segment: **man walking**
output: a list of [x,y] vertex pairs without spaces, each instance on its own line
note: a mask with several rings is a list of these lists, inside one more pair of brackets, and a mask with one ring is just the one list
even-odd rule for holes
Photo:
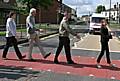
[[58,57],[64,45],[66,56],[68,65],[69,64],[74,64],[74,63],[71,57],[70,48],[70,44],[69,33],[70,33],[78,38],[81,38],[74,32],[73,31],[69,26],[68,23],[69,23],[70,15],[70,13],[65,12],[64,15],[63,19],[60,24],[59,31],[59,46],[58,46],[54,60],[54,63],[59,64]]
[[36,31],[40,31],[40,30],[35,28],[35,23],[36,9],[34,8],[33,7],[30,11],[30,13],[26,20],[27,31],[27,35],[29,39],[29,51],[28,58],[30,61],[34,61],[32,57],[32,51],[34,43],[34,40],[36,44],[37,42],[38,47],[41,52],[43,57],[46,58],[49,56],[50,56],[51,53],[46,53],[43,48],[42,48],[40,44],[41,44],[40,39],[39,41],[39,36]]

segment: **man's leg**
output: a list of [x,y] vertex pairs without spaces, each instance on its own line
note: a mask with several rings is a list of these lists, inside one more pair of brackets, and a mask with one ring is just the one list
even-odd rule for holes
[[30,34],[29,43],[29,48],[28,52],[29,50],[28,55],[28,59],[31,60],[32,60],[32,52],[34,44],[35,36],[37,34],[33,33],[35,34]]
[[55,63],[60,63],[58,61],[58,57],[63,47],[63,41],[62,43],[63,40],[60,36],[59,39],[59,45],[56,52],[54,60]]
[[2,58],[6,58],[8,50],[10,46],[10,40],[9,42],[10,38],[6,38],[7,42],[6,40],[6,44],[4,48]]
[[22,56],[22,55],[18,47],[18,45],[17,41],[15,37],[12,37],[12,42],[16,53],[19,59],[22,59],[26,57],[27,56]]
[[109,47],[108,43],[106,43],[106,53],[107,63],[110,64],[111,64],[110,56]]
[[104,54],[105,48],[106,48],[105,43],[101,43],[101,50],[100,54],[97,59],[97,63],[100,63],[100,61]]
[[68,38],[64,39],[66,40],[64,43],[65,52],[66,54],[67,62],[69,63],[73,63],[70,50],[70,39]]
[[42,46],[41,47],[41,43],[39,39],[39,37],[36,33],[35,41],[38,46],[39,49],[43,57],[45,57],[47,54],[44,50]]

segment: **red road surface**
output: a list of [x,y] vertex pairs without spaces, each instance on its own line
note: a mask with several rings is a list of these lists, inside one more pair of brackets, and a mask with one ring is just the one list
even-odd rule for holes
[[[26,60],[28,59],[26,59],[23,61],[21,61],[17,60],[17,58],[15,54],[16,53],[9,52],[8,56],[6,56],[10,59],[8,60],[2,60],[0,57],[0,66],[10,66],[21,67],[21,66],[25,68],[25,69],[42,70],[46,71],[50,71],[58,73],[62,73],[75,75],[86,76],[93,76],[99,78],[108,78],[108,79],[112,78],[115,79],[113,78],[120,80],[120,61],[118,60],[113,60],[112,62],[118,66],[115,68],[111,68],[106,64],[106,60],[104,59],[102,59],[101,63],[103,67],[102,69],[97,69],[95,63],[96,65],[96,58],[86,57],[81,57],[83,56],[77,57],[79,56],[73,56],[74,61],[78,64],[73,65],[67,64],[66,65],[66,61],[65,56],[62,56],[62,54],[59,58],[59,62],[60,60],[61,64],[55,64],[53,63],[54,55],[51,55],[48,59],[44,60],[40,54],[33,54],[34,59],[38,59],[34,62],[30,62]],[[0,52],[0,55],[2,55],[2,52]]]

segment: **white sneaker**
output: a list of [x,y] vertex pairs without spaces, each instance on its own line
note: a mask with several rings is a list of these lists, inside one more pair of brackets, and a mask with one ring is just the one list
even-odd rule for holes
[[103,67],[99,64],[97,64],[97,68],[100,69]]
[[116,65],[114,64],[109,64],[110,67],[116,67]]

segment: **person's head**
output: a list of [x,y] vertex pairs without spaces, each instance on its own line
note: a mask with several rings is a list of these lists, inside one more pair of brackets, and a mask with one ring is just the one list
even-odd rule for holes
[[65,19],[68,20],[71,18],[71,14],[66,11],[64,14]]
[[30,10],[30,14],[33,16],[37,15],[36,14],[36,9],[35,8],[31,8]]
[[12,10],[9,14],[9,18],[11,18],[15,19],[16,17],[16,13],[13,11]]
[[105,27],[107,25],[107,21],[104,19],[102,20],[101,21],[101,26]]

